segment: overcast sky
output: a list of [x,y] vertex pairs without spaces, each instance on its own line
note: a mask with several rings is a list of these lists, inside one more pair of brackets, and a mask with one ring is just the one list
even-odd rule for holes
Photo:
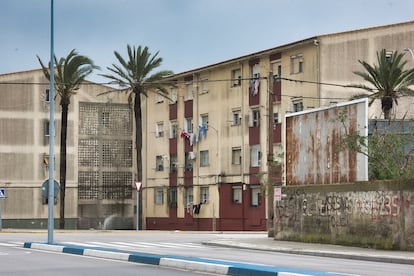
[[[317,35],[409,21],[414,19],[414,0],[408,0],[226,0],[54,0],[55,10],[55,53],[58,58],[66,55],[74,48],[81,54],[88,56],[107,74],[106,68],[115,62],[114,49],[126,57],[126,44],[148,46],[152,54],[159,50],[159,56],[163,58],[163,65],[161,69],[168,69],[178,73],[292,42]],[[40,68],[36,55],[47,61],[50,55],[50,0],[0,0],[0,74]],[[94,76],[88,79],[100,82],[101,78]],[[403,45],[403,47],[414,47],[414,45]]]

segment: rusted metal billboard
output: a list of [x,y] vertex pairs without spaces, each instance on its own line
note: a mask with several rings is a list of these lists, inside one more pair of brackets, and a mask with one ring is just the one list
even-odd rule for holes
[[347,134],[357,133],[361,136],[367,137],[368,133],[368,103],[366,98],[337,104],[333,106],[292,113],[285,115],[285,177],[286,185],[332,184],[335,183],[345,183],[368,180],[368,159],[366,155],[352,151],[347,147],[343,147],[342,141]]

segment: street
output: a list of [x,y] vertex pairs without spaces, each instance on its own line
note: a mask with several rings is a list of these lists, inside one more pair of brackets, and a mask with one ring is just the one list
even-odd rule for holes
[[[412,275],[413,265],[397,264],[334,258],[299,255],[265,251],[231,248],[206,245],[202,242],[228,238],[240,238],[244,239],[261,237],[266,238],[266,233],[229,233],[197,232],[151,231],[57,231],[54,236],[55,242],[82,246],[110,248],[137,252],[195,257],[277,266],[293,268],[308,269],[327,272],[360,275]],[[91,271],[101,271],[100,275],[104,275],[112,270],[118,272],[122,270],[122,275],[128,275],[130,269],[136,272],[138,268],[141,275],[156,275],[151,273],[163,273],[162,268],[124,262],[116,262],[103,259],[92,259],[88,257],[74,256],[67,254],[44,252],[22,248],[24,242],[47,242],[47,232],[40,232],[26,233],[8,233],[0,232],[0,266],[10,272],[16,271],[14,275],[35,275],[29,270],[29,266],[33,267],[44,275],[63,269],[82,275],[83,271],[87,271],[89,276]],[[182,270],[176,275],[184,275]],[[189,275],[200,275],[189,272]],[[173,275],[172,272],[168,271],[168,275]],[[269,242],[275,242],[270,239]]]

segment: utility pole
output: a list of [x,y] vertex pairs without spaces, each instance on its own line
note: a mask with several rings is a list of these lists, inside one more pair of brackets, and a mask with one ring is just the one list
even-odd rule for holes
[[50,106],[49,131],[49,178],[48,201],[48,243],[51,244],[53,243],[54,219],[54,162],[54,136],[55,132],[54,123],[54,63],[54,0],[51,0],[51,10],[50,49]]
[[273,139],[274,124],[273,111],[273,72],[269,72],[268,81],[268,126],[268,153],[267,157],[268,173],[267,183],[266,187],[267,205],[267,227],[268,237],[274,237],[274,225],[273,221],[274,215],[273,199],[274,193],[274,187],[273,183],[275,178],[274,169]]

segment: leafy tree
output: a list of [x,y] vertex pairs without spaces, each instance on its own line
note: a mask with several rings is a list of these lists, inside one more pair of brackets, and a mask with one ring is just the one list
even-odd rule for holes
[[[345,121],[349,119],[346,113],[341,112],[338,119],[343,125],[345,133],[341,140],[341,142],[338,146],[338,150],[349,149],[364,155],[368,156],[368,173],[369,179],[374,180],[405,178],[410,178],[414,177],[414,162],[413,158],[414,148],[413,140],[414,134],[414,128],[403,133],[398,131],[374,126],[370,134],[367,138],[358,131],[350,132],[345,125]],[[410,124],[410,122],[398,121],[389,121],[388,126],[392,125],[397,126],[405,123]]]
[[[54,57],[55,69],[55,89],[60,98],[60,104],[62,109],[61,116],[61,130],[60,153],[60,220],[59,225],[62,230],[65,226],[65,199],[66,177],[66,154],[67,132],[68,111],[70,103],[71,96],[75,94],[86,77],[92,73],[94,69],[98,69],[98,67],[94,65],[93,61],[87,57],[79,54],[73,48],[68,55],[57,60],[56,56]],[[50,68],[44,65],[38,55],[37,57],[45,76],[50,82]]]
[[359,60],[359,63],[364,67],[365,71],[355,71],[354,74],[358,75],[368,82],[371,86],[363,84],[355,85],[350,85],[347,87],[353,87],[363,89],[369,92],[368,94],[361,94],[353,97],[355,98],[366,97],[371,98],[370,103],[371,105],[375,99],[381,99],[381,105],[384,115],[384,119],[390,119],[390,113],[393,107],[393,103],[398,104],[398,98],[402,96],[414,96],[414,90],[410,89],[409,86],[414,84],[414,68],[407,70],[403,69],[408,61],[402,59],[406,53],[400,53],[396,51],[389,55],[384,48],[379,52],[377,52],[377,60],[378,64],[371,65],[364,61]]
[[103,76],[111,80],[110,84],[118,85],[121,89],[116,91],[129,93],[128,102],[133,104],[135,123],[136,136],[135,140],[136,144],[137,168],[137,181],[142,182],[142,122],[141,101],[143,96],[147,97],[149,92],[157,93],[168,98],[168,92],[166,87],[172,85],[164,79],[169,75],[174,73],[169,70],[162,70],[152,74],[154,70],[161,66],[162,58],[158,56],[158,51],[154,54],[150,54],[148,47],[137,46],[139,47],[127,45],[127,57],[125,60],[117,51],[113,51],[118,63],[106,68],[113,74],[103,74]]

